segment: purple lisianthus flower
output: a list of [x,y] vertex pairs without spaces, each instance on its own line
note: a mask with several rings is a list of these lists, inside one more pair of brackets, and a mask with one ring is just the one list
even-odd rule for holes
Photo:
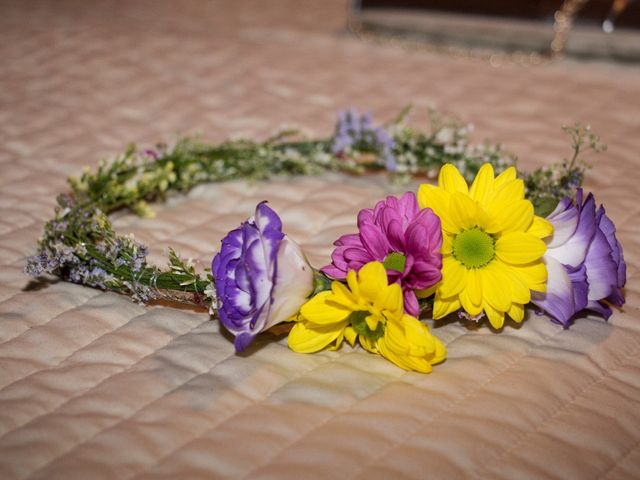
[[256,207],[255,215],[225,236],[220,250],[215,256],[212,263],[212,272],[218,300],[218,314],[221,322],[235,337],[235,351],[242,351],[249,345],[257,334],[280,322],[287,320],[296,313],[312,292],[314,284],[314,273],[299,247],[283,233],[281,218],[263,202]]
[[590,192],[584,199],[582,189],[577,189],[575,204],[570,198],[564,198],[547,218],[554,225],[554,232],[547,243],[547,250],[543,258],[548,270],[547,293],[532,293],[532,302],[550,315],[554,321],[567,328],[572,317],[582,310],[593,310],[608,319],[612,312],[609,304],[620,306],[624,304],[623,288],[626,281],[626,268],[622,248],[615,235],[616,230],[613,223],[606,214],[602,205],[596,210],[595,199]]
[[344,235],[333,244],[337,247],[332,254],[332,263],[320,270],[332,278],[344,280],[349,270],[358,270],[365,264],[372,261],[380,261],[385,265],[389,281],[399,283],[403,289],[405,310],[409,314],[415,316],[419,315],[419,306],[415,291],[427,289],[440,281],[441,277],[442,258],[441,254],[442,238],[440,220],[431,209],[420,210],[414,192],[407,192],[399,198],[390,196],[376,204],[375,208],[360,210],[358,217],[358,225],[359,233]]

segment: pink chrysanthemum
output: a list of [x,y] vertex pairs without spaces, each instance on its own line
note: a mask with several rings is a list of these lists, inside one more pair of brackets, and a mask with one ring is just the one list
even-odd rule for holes
[[369,261],[380,261],[385,265],[389,281],[399,283],[403,290],[405,312],[416,317],[419,313],[419,306],[415,291],[427,289],[440,281],[441,277],[442,258],[441,254],[442,238],[440,220],[431,209],[420,210],[414,193],[408,191],[399,198],[392,196],[377,203],[374,209],[362,209],[358,215],[358,225],[359,233],[344,235],[333,244],[337,247],[332,254],[332,264],[324,267],[321,271],[332,278],[343,280],[349,270],[358,270]]

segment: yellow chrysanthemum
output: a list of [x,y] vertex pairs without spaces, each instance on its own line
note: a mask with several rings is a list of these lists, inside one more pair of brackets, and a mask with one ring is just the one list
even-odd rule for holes
[[332,344],[334,349],[339,347],[345,338],[353,347],[357,339],[366,350],[383,356],[402,368],[422,372],[430,372],[433,364],[444,360],[446,353],[444,345],[430,333],[427,327],[418,320],[404,313],[402,290],[398,284],[388,284],[386,269],[381,262],[372,262],[363,266],[358,273],[350,270],[347,275],[347,286],[338,281],[332,282],[330,291],[320,292],[303,305],[288,338],[289,347],[296,352],[309,353],[318,351]]
[[455,166],[447,164],[439,171],[438,186],[422,184],[417,192],[420,208],[430,208],[440,217],[443,236],[442,252],[443,256],[442,279],[435,287],[434,318],[438,319],[461,308],[474,317],[484,311],[493,327],[502,328],[506,313],[517,322],[523,321],[524,305],[530,301],[531,290],[544,292],[546,288],[547,270],[541,259],[547,247],[541,239],[554,233],[551,223],[535,215],[532,203],[524,198],[524,185],[522,180],[516,178],[516,170],[512,166],[496,177],[490,164],[483,164],[470,188]]

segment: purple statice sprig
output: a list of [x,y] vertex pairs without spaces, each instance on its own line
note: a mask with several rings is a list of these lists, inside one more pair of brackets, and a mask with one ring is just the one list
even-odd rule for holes
[[393,172],[396,168],[396,159],[394,153],[395,142],[392,136],[381,126],[374,126],[371,112],[360,114],[356,108],[352,108],[339,113],[331,149],[335,156],[348,156],[357,153],[373,153],[377,155],[382,166],[388,171]]
[[45,225],[44,233],[40,240],[37,254],[27,258],[25,272],[33,277],[39,277],[47,274],[57,276],[71,282],[96,288],[127,294],[140,303],[146,303],[157,298],[166,298],[165,291],[174,290],[185,292],[202,293],[208,283],[197,274],[194,267],[188,261],[184,261],[172,250],[169,254],[169,269],[164,271],[147,263],[148,247],[136,240],[132,235],[120,236],[115,233],[105,213],[94,205],[78,203],[75,195],[63,195],[58,198],[55,217]]

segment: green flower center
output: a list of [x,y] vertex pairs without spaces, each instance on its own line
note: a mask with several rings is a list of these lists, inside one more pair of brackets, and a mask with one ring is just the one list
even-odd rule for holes
[[353,311],[348,318],[351,325],[356,333],[371,340],[376,340],[380,338],[384,335],[384,325],[380,321],[375,330],[371,330],[364,319],[371,314],[367,311]]
[[453,256],[468,269],[474,269],[486,266],[495,257],[495,241],[493,237],[478,227],[474,227],[456,235],[453,241]]
[[383,264],[386,270],[395,270],[403,274],[406,262],[406,258],[403,254],[395,252],[391,252],[384,260]]

